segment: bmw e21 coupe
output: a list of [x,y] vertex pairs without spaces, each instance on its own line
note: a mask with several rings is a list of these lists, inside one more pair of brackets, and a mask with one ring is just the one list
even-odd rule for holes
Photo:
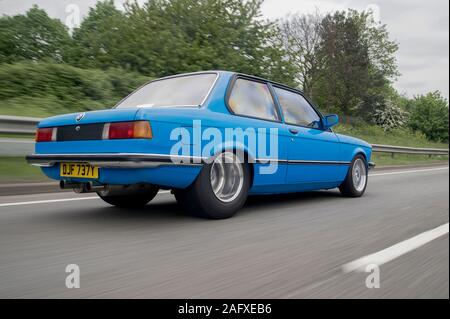
[[137,207],[145,205],[154,198],[160,189],[171,189],[180,205],[196,216],[217,219],[230,217],[244,205],[248,195],[284,193],[338,188],[345,197],[360,197],[365,193],[372,150],[371,145],[362,140],[333,132],[332,127],[338,123],[338,115],[322,115],[312,103],[299,91],[287,86],[257,77],[227,71],[207,71],[166,77],[149,82],[130,94],[111,109],[56,116],[42,120],[37,126],[35,153],[27,156],[29,164],[40,166],[45,175],[60,182],[61,189],[70,188],[79,193],[94,192],[107,203],[120,207]]

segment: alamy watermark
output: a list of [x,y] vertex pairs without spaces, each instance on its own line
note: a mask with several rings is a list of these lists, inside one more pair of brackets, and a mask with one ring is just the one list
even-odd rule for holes
[[65,272],[69,274],[66,276],[65,284],[68,289],[80,288],[80,269],[78,265],[76,264],[70,264],[66,266],[65,271]]
[[72,3],[68,4],[65,8],[66,17],[65,22],[66,26],[71,30],[72,30],[79,27],[81,23],[80,9],[79,5]]
[[170,140],[175,142],[171,148],[170,153],[172,162],[177,164],[184,163],[204,163],[208,164],[213,162],[216,155],[226,150],[233,150],[236,154],[236,160],[262,164],[258,168],[260,174],[275,174],[278,168],[279,150],[279,133],[277,128],[256,128],[250,127],[245,129],[239,128],[230,128],[202,127],[202,120],[194,120],[192,127],[178,127],[172,130],[170,134]]
[[366,273],[370,273],[366,278],[365,283],[367,288],[371,289],[376,288],[380,288],[380,269],[378,265],[374,264],[370,264],[365,267],[365,271]]

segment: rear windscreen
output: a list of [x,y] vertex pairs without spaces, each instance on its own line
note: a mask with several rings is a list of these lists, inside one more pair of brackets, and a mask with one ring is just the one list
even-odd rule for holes
[[115,108],[150,107],[192,106],[200,106],[206,98],[218,75],[215,73],[202,73],[198,74],[185,75],[158,80],[153,81],[141,87],[119,103]]

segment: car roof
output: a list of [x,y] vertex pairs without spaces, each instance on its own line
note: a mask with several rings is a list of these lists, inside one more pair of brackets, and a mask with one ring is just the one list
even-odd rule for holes
[[295,88],[279,82],[270,80],[269,79],[244,73],[238,72],[219,70],[209,70],[207,71],[197,72],[195,73],[210,72],[215,72],[225,74],[230,74],[233,76],[242,77],[255,80],[257,81],[261,81],[270,83],[278,87],[283,88],[289,90],[298,92],[304,95],[304,92],[297,88]]
[[174,77],[190,75],[208,73],[216,73],[230,76],[231,77],[235,76],[238,77],[242,77],[253,80],[267,82],[272,84],[278,87],[297,92],[303,95],[304,95],[304,92],[297,88],[291,87],[282,83],[274,81],[264,78],[260,77],[239,72],[222,70],[206,70],[202,71],[199,71],[183,73],[176,74],[155,79],[153,80],[159,80]]

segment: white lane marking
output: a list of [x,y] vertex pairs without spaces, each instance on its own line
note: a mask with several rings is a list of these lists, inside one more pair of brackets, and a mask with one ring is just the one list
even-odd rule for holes
[[80,197],[78,198],[74,198],[60,199],[50,200],[30,201],[24,202],[8,203],[0,204],[0,207],[14,206],[25,205],[37,204],[50,203],[64,202],[71,201],[87,200],[92,199],[98,199],[98,197]]
[[398,171],[382,173],[374,173],[368,175],[370,176],[381,176],[390,175],[403,174],[414,173],[431,171],[444,170],[445,170],[449,169],[448,165],[447,167],[443,167],[427,169],[413,170],[402,171]]
[[426,244],[437,238],[449,233],[449,222],[436,228],[429,230],[411,238],[396,244],[373,254],[365,256],[361,258],[348,263],[342,266],[343,273],[348,273],[354,271],[365,271],[365,267],[371,264],[375,264],[379,266],[395,259],[405,254]]
[[[16,206],[23,205],[41,204],[50,203],[64,202],[73,201],[87,200],[94,199],[98,199],[100,198],[96,196],[92,196],[90,197],[82,197],[72,198],[60,199],[48,200],[30,201],[22,202],[6,203],[0,204],[0,207]],[[159,194],[169,193],[171,191],[160,191]]]

